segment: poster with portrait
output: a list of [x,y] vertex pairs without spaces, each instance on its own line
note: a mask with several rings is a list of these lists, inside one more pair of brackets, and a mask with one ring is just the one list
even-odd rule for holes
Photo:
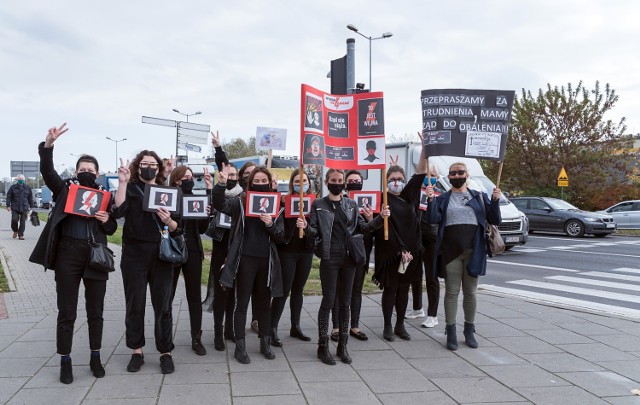
[[181,203],[181,215],[183,218],[198,219],[204,219],[210,217],[207,211],[207,207],[209,204],[209,197],[206,195],[183,195]]
[[419,207],[417,207],[421,210],[426,211],[428,206],[428,198],[426,192],[427,191],[423,188],[422,187],[420,194]]
[[217,223],[216,223],[218,227],[226,229],[230,229],[232,220],[231,216],[221,212],[218,212],[217,219]]
[[248,217],[258,217],[263,214],[267,214],[275,217],[278,213],[280,206],[280,193],[266,192],[259,192],[249,191],[246,193],[245,214]]
[[94,217],[98,211],[106,211],[111,195],[108,191],[95,189],[78,185],[74,183],[69,185],[69,191],[67,200],[63,211],[68,214],[90,217]]
[[[290,194],[285,196],[285,218],[294,218],[299,217],[300,213],[299,205],[300,201],[300,195],[292,195]],[[315,194],[309,194],[303,196],[303,213],[307,218],[310,214],[311,209],[311,205],[315,199]]]
[[256,150],[286,150],[287,138],[287,130],[279,128],[257,127],[256,134]]
[[424,150],[427,156],[447,155],[500,161],[504,159],[504,155],[515,94],[513,90],[480,90],[458,89],[434,89],[422,91],[421,96]]
[[303,165],[323,165],[328,168],[343,169],[381,169],[386,166],[383,97],[383,92],[363,93],[344,95],[333,95],[303,84],[301,90],[301,123],[300,156]]
[[375,213],[379,213],[381,204],[381,191],[349,191],[349,197],[355,201],[359,209],[360,214],[363,208],[368,207]]
[[173,213],[179,212],[180,194],[181,194],[179,188],[147,184],[146,183],[143,200],[143,210],[145,211],[156,212],[158,208],[163,208]]

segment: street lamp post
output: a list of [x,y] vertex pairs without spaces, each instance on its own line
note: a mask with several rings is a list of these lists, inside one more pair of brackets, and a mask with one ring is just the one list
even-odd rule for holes
[[191,116],[203,114],[202,113],[201,111],[197,111],[191,114],[184,113],[175,108],[171,110],[173,111],[184,116],[186,116],[186,122],[189,122],[189,117]]
[[116,165],[115,168],[115,172],[118,172],[118,143],[127,140],[127,138],[123,138],[119,140],[116,140],[109,137],[106,137],[106,139],[111,141],[115,143],[115,153],[116,151],[115,158]]
[[391,37],[393,34],[390,32],[386,32],[381,35],[383,36],[377,37],[367,36],[359,32],[358,28],[352,24],[347,25],[347,27],[350,30],[358,34],[368,40],[369,40],[369,90],[372,91],[372,45],[372,41],[380,39],[385,39]]

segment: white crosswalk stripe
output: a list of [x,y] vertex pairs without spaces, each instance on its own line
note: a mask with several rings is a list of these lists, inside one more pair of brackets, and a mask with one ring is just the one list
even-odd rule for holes
[[634,295],[624,294],[600,290],[568,286],[570,285],[559,284],[529,280],[516,280],[514,281],[509,281],[508,284],[513,284],[549,290],[559,291],[594,297],[598,297],[603,298],[620,301],[629,302],[640,303],[640,295]]

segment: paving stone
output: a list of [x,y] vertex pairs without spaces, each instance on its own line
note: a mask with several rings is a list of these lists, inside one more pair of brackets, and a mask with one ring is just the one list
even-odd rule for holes
[[525,354],[534,353],[546,353],[563,352],[560,349],[537,338],[530,336],[516,336],[512,337],[496,337],[488,339],[497,345],[512,352]]
[[428,378],[461,377],[482,377],[488,375],[474,365],[456,356],[445,360],[438,359],[437,361],[433,361],[430,359],[414,359],[408,360],[411,365],[423,375]]
[[326,382],[304,382],[300,384],[304,395],[310,405],[342,404],[361,405],[380,404],[380,402],[376,397],[363,382],[332,382],[329,390]]
[[601,343],[593,343],[591,344],[576,344],[558,345],[558,347],[566,351],[591,362],[628,360],[633,360],[638,359],[633,354],[624,352]]
[[16,341],[5,348],[0,354],[0,359],[7,358],[21,358],[44,357],[48,357],[53,356],[56,352],[55,344],[52,342],[46,342],[39,344],[35,344],[32,342],[22,342]]
[[559,372],[582,371],[596,371],[603,370],[603,368],[591,362],[585,360],[569,353],[554,353],[552,354],[521,354],[522,357],[532,363],[552,373]]
[[629,395],[631,396],[621,397],[608,397],[602,398],[605,400],[609,403],[613,405],[637,405],[638,403],[638,396],[636,395]]
[[[318,361],[317,356],[317,343],[313,342],[302,342],[297,339],[297,343],[285,342],[282,349],[272,348],[272,350],[278,350],[278,352],[274,351],[278,357],[279,352],[282,352],[288,362],[312,361]],[[331,344],[331,349],[332,353],[335,353],[335,345]],[[349,351],[353,350],[351,343],[349,346]],[[231,358],[233,358],[233,353],[231,353]]]
[[599,397],[608,396],[618,396],[629,395],[632,389],[638,388],[638,383],[611,371],[597,371],[595,372],[582,372],[558,373],[559,376],[574,384]]
[[86,387],[76,386],[72,385],[72,386],[24,389],[20,390],[6,405],[38,405],[46,403],[49,404],[58,404],[71,405],[80,404],[90,388]]
[[0,403],[4,404],[17,392],[25,385],[28,380],[28,377],[17,377],[13,378],[0,378]]
[[352,367],[357,370],[383,370],[381,369],[389,370],[406,369],[411,367],[408,362],[394,351],[390,350],[386,350],[382,351],[362,351],[357,353],[357,356],[352,355],[353,362]]
[[398,393],[434,391],[439,389],[418,371],[413,369],[405,370],[365,370],[359,371],[359,375],[375,394],[384,393]]
[[640,359],[637,360],[627,361],[599,362],[598,364],[605,368],[615,372],[618,374],[628,378],[634,380],[640,384]]
[[31,377],[50,359],[48,358],[0,358],[0,378],[5,377]]
[[475,334],[485,338],[511,336],[526,336],[526,333],[522,331],[500,322],[490,323],[482,323],[476,322],[475,325],[477,330]]
[[292,372],[290,371],[280,371],[264,372],[248,371],[246,372],[235,372],[231,374],[231,382],[233,397],[252,396],[273,395],[300,394],[300,390]]
[[607,345],[618,349],[622,351],[632,351],[637,350],[640,346],[640,337],[626,334],[617,334],[615,335],[600,335],[592,336],[592,339],[596,340]]
[[305,404],[306,400],[302,394],[296,395],[283,395],[263,396],[241,397],[234,397],[233,402],[234,405],[294,405]]
[[226,362],[224,363],[200,364],[191,364],[180,366],[179,372],[175,372],[165,376],[163,383],[165,385],[205,384],[230,384],[229,376],[230,374]]
[[157,398],[130,398],[128,399],[87,399],[82,402],[82,405],[157,405]]
[[488,402],[493,403],[511,401],[520,401],[524,399],[515,392],[494,380],[489,377],[466,377],[462,378],[432,378],[431,381],[439,388],[459,403],[478,402]]
[[484,366],[479,368],[506,386],[511,387],[528,387],[551,386],[557,386],[570,385],[567,381],[534,365],[523,364],[525,365],[514,365]]
[[317,360],[313,362],[297,361],[290,362],[291,367],[296,377],[299,382],[329,382],[352,381],[361,381],[361,379],[354,369],[350,366],[342,363],[338,360],[335,366],[326,365]]
[[166,385],[162,387],[159,400],[157,405],[190,404],[208,403],[223,404],[231,404],[231,392],[229,384],[184,384],[182,385]]
[[557,329],[556,325],[533,318],[529,317],[521,317],[519,318],[505,318],[501,319],[502,323],[523,331],[531,330],[552,329]]
[[595,341],[588,337],[583,336],[571,331],[558,328],[557,330],[528,330],[527,333],[537,338],[550,344],[561,344],[584,343],[592,343]]
[[141,398],[157,398],[160,392],[163,376],[158,369],[158,374],[150,375],[146,375],[138,373],[129,373],[126,375],[108,375],[97,380],[87,396],[87,399],[118,399]]
[[559,404],[566,405],[583,405],[587,404],[591,405],[606,404],[608,403],[586,391],[578,387],[572,386],[565,386],[561,387],[544,387],[518,388],[514,390],[537,405],[555,405]]
[[[59,381],[60,373],[60,367],[58,361],[58,366],[54,367],[43,367],[33,376],[24,387],[30,389],[33,388],[62,387],[66,386]],[[78,366],[74,364],[73,367],[73,375],[74,377],[73,386],[86,387],[91,387],[97,379],[92,375],[88,366]]]
[[609,327],[604,326],[590,322],[581,322],[579,323],[566,323],[561,326],[564,328],[573,331],[577,333],[585,336],[606,335],[611,335],[613,330]]
[[379,400],[385,405],[396,405],[419,404],[442,405],[456,404],[457,403],[444,393],[440,391],[433,391],[429,392],[419,392],[401,393],[379,394],[377,395]]
[[513,364],[521,364],[526,362],[525,360],[504,349],[499,347],[481,348],[476,349],[464,348],[464,351],[462,347],[456,351],[456,354],[468,362],[477,366],[488,365]]

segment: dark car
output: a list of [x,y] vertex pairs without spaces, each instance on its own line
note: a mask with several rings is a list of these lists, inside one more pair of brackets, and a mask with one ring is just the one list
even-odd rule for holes
[[616,229],[616,223],[611,215],[581,210],[561,199],[546,197],[512,197],[511,200],[519,210],[523,212],[529,220],[529,231],[539,231],[562,232],[572,237],[581,237],[586,234],[591,234],[597,237],[604,237],[609,234],[613,233]]

